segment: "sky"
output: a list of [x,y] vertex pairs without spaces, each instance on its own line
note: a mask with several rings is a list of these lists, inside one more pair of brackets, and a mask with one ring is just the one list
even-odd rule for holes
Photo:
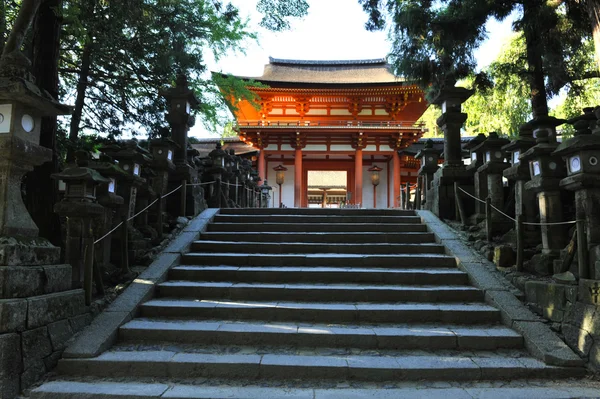
[[[308,15],[304,18],[291,20],[291,29],[285,32],[275,33],[259,27],[261,15],[256,11],[256,0],[229,0],[239,9],[242,16],[247,16],[250,20],[250,29],[258,33],[258,42],[250,41],[244,44],[245,54],[228,54],[217,61],[207,54],[206,59],[209,70],[241,76],[262,76],[264,65],[269,62],[269,57],[288,59],[317,60],[347,60],[384,58],[391,47],[386,32],[368,32],[363,28],[368,16],[356,0],[308,0],[309,6]],[[511,33],[512,18],[502,22],[490,20],[486,27],[489,33],[488,39],[476,53],[476,58],[481,69],[493,61],[498,54],[503,43]],[[220,133],[211,133],[205,130],[200,122],[190,130],[190,135],[198,137],[217,137]]]

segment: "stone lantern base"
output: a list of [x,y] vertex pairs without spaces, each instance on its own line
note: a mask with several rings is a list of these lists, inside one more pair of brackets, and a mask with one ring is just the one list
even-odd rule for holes
[[[473,182],[472,173],[466,170],[463,165],[445,165],[434,174],[434,179],[431,190],[431,197],[429,194],[427,199],[428,209],[441,218],[446,219],[456,219],[454,189],[454,183],[457,182],[462,189],[473,194]],[[472,201],[463,201],[467,214],[472,213]]]
[[[186,216],[195,216],[199,214],[208,207],[204,198],[204,191],[203,186],[197,185],[186,187]],[[173,190],[181,185],[183,180],[186,180],[187,184],[196,184],[200,183],[198,171],[187,163],[176,165],[176,169],[169,177],[169,191]],[[167,199],[167,207],[169,212],[174,215],[179,215],[182,189],[174,194]]]

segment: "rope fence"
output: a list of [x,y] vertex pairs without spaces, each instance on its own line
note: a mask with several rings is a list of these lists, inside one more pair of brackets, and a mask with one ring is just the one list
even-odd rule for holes
[[[462,188],[455,182],[455,200],[462,222],[465,223],[464,209],[458,191],[477,201],[486,205],[486,220],[487,240],[492,242],[492,219],[491,215],[492,209],[515,223],[515,228],[517,236],[517,252],[516,267],[517,271],[523,271],[524,255],[524,231],[523,226],[559,226],[576,224],[576,231],[572,241],[576,240],[576,244],[578,248],[578,256],[579,272],[580,278],[587,278],[589,271],[587,266],[588,260],[588,255],[586,249],[586,241],[585,220],[579,219],[569,221],[540,223],[523,221],[523,215],[517,215],[516,219],[491,204],[491,199],[489,196],[485,201],[468,192]],[[560,271],[564,272],[568,270],[569,266],[568,262],[565,261]]]
[[[143,209],[137,213],[125,220],[128,222],[134,219],[140,215],[145,212],[160,200],[164,199],[173,194],[179,190],[184,186],[181,185],[165,195],[160,196],[147,206]],[[119,228],[123,225],[124,221],[123,221],[118,224],[102,237],[94,241],[94,245],[99,243],[109,236]]]

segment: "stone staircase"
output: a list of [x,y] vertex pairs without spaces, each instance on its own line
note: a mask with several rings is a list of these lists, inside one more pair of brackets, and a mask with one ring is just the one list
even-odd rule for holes
[[393,210],[277,209],[223,209],[177,265],[170,269],[167,281],[158,284],[156,296],[143,304],[137,317],[120,327],[118,344],[96,358],[65,358],[58,364],[59,380],[45,384],[31,395],[36,398],[116,397],[131,388],[133,397],[214,397],[197,387],[230,386],[221,397],[281,397],[268,392],[239,389],[257,383],[261,388],[314,387],[345,383],[359,384],[407,381],[463,381],[559,378],[582,375],[582,368],[549,366],[534,358],[524,348],[523,337],[500,323],[500,311],[485,303],[483,292],[469,285],[468,275],[457,269],[455,258],[448,256],[414,212]]

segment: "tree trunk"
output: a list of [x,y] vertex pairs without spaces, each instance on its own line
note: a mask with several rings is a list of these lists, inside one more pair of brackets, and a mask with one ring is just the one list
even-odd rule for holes
[[548,115],[548,110],[547,97],[544,78],[545,78],[543,67],[541,46],[539,34],[535,21],[537,17],[536,12],[536,8],[542,6],[525,0],[524,5],[524,14],[523,18],[524,24],[524,34],[526,45],[529,84],[531,93],[530,97],[533,115],[534,118]]
[[594,42],[595,50],[596,67],[600,70],[600,0],[587,0],[586,5],[587,11],[590,19]]
[[67,156],[67,162],[73,161],[74,157],[74,148],[77,142],[80,124],[85,100],[85,96],[88,85],[88,80],[91,66],[92,56],[92,52],[93,42],[85,43],[83,50],[81,66],[79,78],[77,86],[77,93],[74,110],[71,119],[70,125],[69,140],[70,144]]
[[2,55],[4,56],[15,51],[18,51],[21,47],[28,29],[37,12],[42,0],[23,0],[19,9],[19,13],[8,38],[4,46]]
[[[40,235],[48,239],[55,245],[59,245],[61,240],[59,216],[54,213],[53,208],[58,198],[58,191],[57,182],[50,178],[51,174],[59,171],[59,160],[56,143],[57,127],[57,117],[43,117],[41,123],[40,145],[53,150],[53,157],[51,161],[37,167],[26,176],[27,207],[34,221],[40,229]],[[58,69],[60,42],[61,18],[59,14],[62,7],[62,0],[44,0],[34,21],[33,36],[33,72],[37,85],[57,99],[59,86]]]

